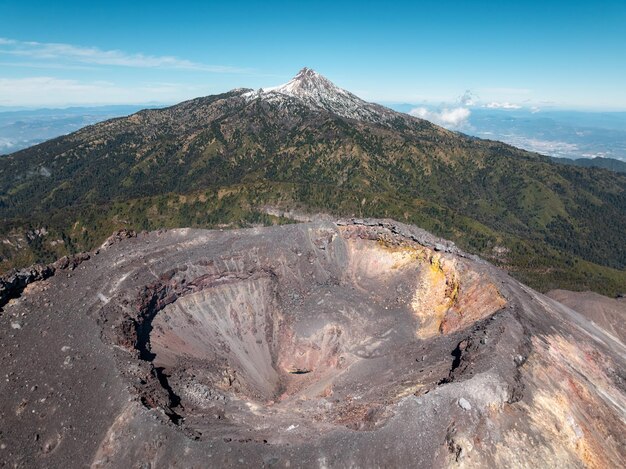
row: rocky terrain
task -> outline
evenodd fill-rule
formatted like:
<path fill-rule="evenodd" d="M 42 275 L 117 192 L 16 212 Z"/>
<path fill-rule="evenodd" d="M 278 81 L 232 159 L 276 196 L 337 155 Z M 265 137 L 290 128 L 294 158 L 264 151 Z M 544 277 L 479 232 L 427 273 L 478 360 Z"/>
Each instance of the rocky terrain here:
<path fill-rule="evenodd" d="M 626 343 L 626 298 L 623 294 L 616 298 L 609 298 L 594 292 L 576 292 L 564 290 L 554 290 L 547 293 L 547 296 L 579 312 L 602 328 L 616 337 L 623 343 Z"/>
<path fill-rule="evenodd" d="M 322 219 L 307 223 L 240 230 L 171 229 L 145 233 L 120 232 L 94 252 L 61 262 L 45 275 L 13 274 L 13 280 L 5 278 L 0 323 L 0 467 L 477 467 L 621 467 L 626 457 L 626 348 L 620 339 L 580 314 L 514 280 L 503 271 L 418 228 L 388 220 L 356 219 L 334 221 Z"/>

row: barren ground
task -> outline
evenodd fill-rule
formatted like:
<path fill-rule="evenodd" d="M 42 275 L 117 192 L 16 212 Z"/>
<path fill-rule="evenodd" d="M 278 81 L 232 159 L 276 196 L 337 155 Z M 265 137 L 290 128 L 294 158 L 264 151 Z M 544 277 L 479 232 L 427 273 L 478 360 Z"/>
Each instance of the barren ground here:
<path fill-rule="evenodd" d="M 619 467 L 626 459 L 625 347 L 617 334 L 607 332 L 573 310 L 518 283 L 498 269 L 417 228 L 390 221 L 352 220 L 336 223 L 320 221 L 289 226 L 220 232 L 184 229 L 150 233 L 108 244 L 78 265 L 58 268 L 52 277 L 31 283 L 6 304 L 0 316 L 0 341 L 3 376 L 0 385 L 0 464 L 12 467 L 205 467 L 209 466 L 274 467 L 423 467 L 462 466 Z"/>

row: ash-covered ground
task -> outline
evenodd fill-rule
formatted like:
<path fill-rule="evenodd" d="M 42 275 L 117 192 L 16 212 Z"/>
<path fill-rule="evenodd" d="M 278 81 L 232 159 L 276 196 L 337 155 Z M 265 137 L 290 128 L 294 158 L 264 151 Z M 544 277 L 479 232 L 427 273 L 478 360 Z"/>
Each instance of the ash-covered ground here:
<path fill-rule="evenodd" d="M 179 229 L 112 239 L 95 254 L 58 263 L 50 270 L 34 269 L 5 283 L 5 304 L 0 316 L 0 351 L 3 376 L 0 385 L 0 464 L 9 467 L 481 467 L 621 467 L 626 459 L 626 348 L 620 340 L 572 310 L 520 284 L 496 268 L 419 229 L 391 221 L 353 220 L 336 222 L 318 221 L 288 226 L 229 231 Z"/>

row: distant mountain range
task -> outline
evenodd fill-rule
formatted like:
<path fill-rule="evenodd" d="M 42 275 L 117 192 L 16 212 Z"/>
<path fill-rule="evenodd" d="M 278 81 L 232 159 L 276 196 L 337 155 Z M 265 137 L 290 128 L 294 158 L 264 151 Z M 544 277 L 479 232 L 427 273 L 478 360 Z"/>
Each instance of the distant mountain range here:
<path fill-rule="evenodd" d="M 479 139 L 441 128 L 429 122 L 364 101 L 311 70 L 303 69 L 287 85 L 259 90 L 242 89 L 187 101 L 168 108 L 144 110 L 127 117 L 112 119 L 0 158 L 0 267 L 5 268 L 50 260 L 63 254 L 95 247 L 116 228 L 149 229 L 179 226 L 239 226 L 291 222 L 280 213 L 296 211 L 393 218 L 419 225 L 499 264 L 521 280 L 543 291 L 557 288 L 590 289 L 613 295 L 626 286 L 626 175 L 599 169 L 557 164 L 547 157 L 494 141 Z"/>
<path fill-rule="evenodd" d="M 610 158 L 603 158 L 599 157 L 593 158 L 582 158 L 574 159 L 553 157 L 552 160 L 558 163 L 586 167 L 593 167 L 602 168 L 617 172 L 626 173 L 626 162 Z"/>

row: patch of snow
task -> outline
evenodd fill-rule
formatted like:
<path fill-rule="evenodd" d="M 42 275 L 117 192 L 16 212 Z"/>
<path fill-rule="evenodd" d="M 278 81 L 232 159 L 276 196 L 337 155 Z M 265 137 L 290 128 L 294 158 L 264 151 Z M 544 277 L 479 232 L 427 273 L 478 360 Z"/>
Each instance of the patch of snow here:
<path fill-rule="evenodd" d="M 260 89 L 256 91 L 252 91 L 242 94 L 249 101 L 260 99 L 274 103 L 283 104 L 291 100 L 295 100 L 314 109 L 322 109 L 342 117 L 378 123 L 387 123 L 401 114 L 379 105 L 366 102 L 355 95 L 337 86 L 329 80 L 315 71 L 304 67 L 293 79 L 282 85 Z"/>

